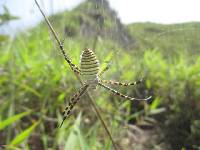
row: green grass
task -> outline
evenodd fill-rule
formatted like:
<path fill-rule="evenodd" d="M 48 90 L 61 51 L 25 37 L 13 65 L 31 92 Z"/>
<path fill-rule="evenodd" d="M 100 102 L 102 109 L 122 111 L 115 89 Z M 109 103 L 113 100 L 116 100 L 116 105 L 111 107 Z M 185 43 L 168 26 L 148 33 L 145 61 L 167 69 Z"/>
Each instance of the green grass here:
<path fill-rule="evenodd" d="M 193 58 L 200 53 L 200 47 L 199 43 L 200 37 L 200 24 L 197 22 L 193 22 L 189 23 L 177 24 L 170 25 L 166 25 L 151 23 L 146 23 L 142 24 L 142 23 L 131 24 L 127 26 L 127 28 L 133 37 L 136 41 L 137 49 L 141 50 L 150 49 L 148 48 L 161 50 L 163 54 L 167 57 L 171 57 L 171 55 L 179 55 L 180 52 L 184 52 L 182 53 L 189 55 Z"/>
<path fill-rule="evenodd" d="M 157 121 L 152 125 L 155 127 L 161 127 L 161 131 L 157 133 L 164 142 L 174 149 L 194 148 L 200 146 L 198 139 L 200 138 L 199 124 L 200 100 L 200 73 L 199 38 L 199 23 L 192 23 L 184 25 L 176 25 L 166 26 L 151 24 L 146 24 L 134 24 L 127 27 L 134 39 L 138 45 L 138 49 L 128 50 L 122 49 L 119 43 L 114 43 L 112 39 L 99 39 L 95 51 L 98 58 L 104 67 L 110 60 L 111 67 L 103 76 L 104 79 L 112 79 L 122 81 L 134 81 L 143 77 L 146 79 L 143 84 L 137 87 L 125 88 L 116 88 L 124 93 L 138 97 L 144 97 L 152 94 L 154 101 L 148 105 L 141 102 L 143 109 L 134 114 L 130 114 L 132 104 L 128 101 L 124 102 L 123 99 L 113 96 L 108 92 L 100 88 L 91 94 L 102 111 L 102 114 L 114 138 L 119 143 L 128 137 L 124 134 L 128 132 L 131 134 L 131 130 L 125 128 L 127 123 L 131 119 L 135 119 L 137 124 L 152 119 Z M 64 60 L 58 48 L 44 23 L 42 23 L 34 28 L 23 33 L 18 34 L 15 38 L 10 38 L 5 40 L 0 43 L 0 130 L 0 145 L 5 145 L 9 148 L 35 149 L 40 146 L 43 149 L 64 149 L 69 150 L 83 149 L 85 150 L 111 149 L 112 145 L 101 124 L 96 118 L 92 109 L 86 96 L 82 97 L 80 102 L 75 108 L 70 118 L 65 121 L 62 128 L 56 128 L 62 120 L 61 113 L 69 99 L 80 86 L 66 62 Z M 86 39 L 79 35 L 79 27 L 77 21 L 79 13 L 68 12 L 65 17 L 53 16 L 51 20 L 62 38 L 62 30 L 64 25 L 63 20 L 68 20 L 67 25 L 73 27 L 74 36 L 65 39 L 65 44 L 66 51 L 74 63 L 78 65 L 81 52 L 85 46 L 92 47 L 92 43 L 90 38 Z M 149 144 L 153 148 L 158 146 Z M 189 30 L 180 30 L 183 27 Z M 188 29 L 192 27 L 192 32 Z M 122 144 L 122 148 L 127 146 Z M 58 26 L 62 23 L 62 27 Z"/>
<path fill-rule="evenodd" d="M 98 128 L 101 126 L 99 122 L 94 123 L 92 127 L 84 123 L 82 117 L 79 118 L 80 123 L 76 126 L 76 130 L 81 130 L 80 135 L 75 135 L 71 136 L 73 133 L 72 127 L 75 122 L 74 117 L 80 112 L 85 111 L 93 112 L 90 107 L 86 107 L 88 104 L 87 99 L 83 98 L 82 101 L 82 105 L 77 106 L 76 112 L 71 118 L 67 120 L 61 129 L 57 129 L 58 124 L 61 122 L 61 116 L 60 112 L 64 109 L 66 100 L 73 94 L 80 85 L 73 75 L 73 74 L 69 67 L 64 61 L 57 48 L 52 49 L 52 43 L 48 35 L 48 31 L 45 27 L 44 29 L 32 31 L 18 36 L 16 38 L 1 45 L 1 66 L 2 71 L 1 74 L 1 89 L 2 103 L 0 111 L 1 111 L 1 120 L 4 120 L 9 117 L 27 110 L 33 111 L 34 112 L 23 120 L 19 120 L 11 124 L 3 130 L 3 134 L 10 133 L 5 136 L 5 141 L 1 141 L 3 145 L 13 146 L 12 142 L 15 136 L 32 124 L 32 122 L 42 120 L 33 132 L 41 136 L 35 141 L 37 145 L 40 141 L 46 150 L 48 146 L 51 143 L 50 147 L 54 148 L 59 145 L 63 145 L 67 149 L 69 143 L 74 142 L 74 147 L 82 147 L 84 141 L 86 147 L 93 147 L 100 150 L 102 146 L 99 142 L 100 135 L 96 135 L 101 132 L 105 138 L 106 148 L 112 143 L 106 141 L 107 138 L 102 128 Z M 75 41 L 67 40 L 66 41 L 70 48 L 70 55 L 74 62 L 78 64 L 81 47 Z M 31 148 L 33 145 L 29 145 L 29 141 L 21 141 L 14 145 L 18 146 L 19 145 Z M 92 112 L 92 116 L 88 118 L 90 122 L 97 122 Z M 53 134 L 53 142 L 48 138 Z M 98 102 L 104 101 L 107 95 Z M 111 106 L 109 103 L 104 105 Z M 35 138 L 33 134 L 31 138 Z M 92 137 L 92 139 L 88 138 L 86 137 Z M 85 107 L 87 108 L 80 108 Z"/>

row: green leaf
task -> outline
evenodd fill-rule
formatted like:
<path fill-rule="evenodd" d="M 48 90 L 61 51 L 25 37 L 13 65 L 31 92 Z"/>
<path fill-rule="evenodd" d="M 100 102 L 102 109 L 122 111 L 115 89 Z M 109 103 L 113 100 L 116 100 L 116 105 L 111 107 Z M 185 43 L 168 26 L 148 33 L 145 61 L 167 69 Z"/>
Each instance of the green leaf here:
<path fill-rule="evenodd" d="M 20 148 L 10 145 L 5 145 L 5 147 L 4 145 L 5 149 L 10 150 L 22 150 Z"/>
<path fill-rule="evenodd" d="M 88 150 L 89 150 L 89 148 L 81 132 L 80 128 L 81 118 L 81 113 L 77 118 L 73 127 L 72 131 L 71 131 L 67 141 L 65 145 L 65 150 L 72 149 L 72 150 L 77 148 L 80 145 L 81 148 L 79 149 Z"/>
<path fill-rule="evenodd" d="M 25 112 L 12 116 L 5 120 L 0 122 L 0 130 L 4 129 L 5 127 L 20 119 L 25 116 L 31 113 L 31 111 L 26 111 L 28 112 Z"/>
<path fill-rule="evenodd" d="M 161 100 L 158 96 L 152 103 L 150 106 L 150 110 L 153 110 L 158 108 L 161 102 Z"/>
<path fill-rule="evenodd" d="M 39 123 L 39 122 L 40 121 L 36 122 L 28 128 L 23 131 L 23 132 L 18 135 L 11 141 L 10 145 L 13 145 L 14 146 L 19 144 L 25 140 L 27 138 L 28 138 L 34 129 Z"/>
<path fill-rule="evenodd" d="M 166 109 L 164 108 L 159 108 L 151 110 L 149 114 L 152 115 L 154 115 L 162 113 L 166 111 Z"/>
<path fill-rule="evenodd" d="M 63 102 L 66 95 L 66 93 L 64 92 L 59 95 L 57 100 L 60 102 Z"/>
<path fill-rule="evenodd" d="M 32 93 L 38 97 L 41 98 L 42 96 L 38 91 L 31 87 L 27 84 L 24 84 L 20 82 L 16 81 L 14 81 L 14 83 L 24 89 L 24 90 Z"/>
<path fill-rule="evenodd" d="M 111 52 L 108 54 L 107 55 L 104 60 L 104 61 L 101 65 L 101 70 L 105 69 L 106 68 L 110 68 L 110 66 L 111 60 L 113 56 L 113 52 Z"/>
<path fill-rule="evenodd" d="M 148 78 L 146 81 L 146 85 L 149 90 L 152 86 L 151 82 Z"/>

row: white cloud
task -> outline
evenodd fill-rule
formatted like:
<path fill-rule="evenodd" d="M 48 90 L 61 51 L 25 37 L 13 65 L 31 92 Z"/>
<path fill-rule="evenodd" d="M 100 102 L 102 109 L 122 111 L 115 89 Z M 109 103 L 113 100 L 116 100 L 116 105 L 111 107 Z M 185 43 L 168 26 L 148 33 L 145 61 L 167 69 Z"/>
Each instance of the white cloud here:
<path fill-rule="evenodd" d="M 110 2 L 111 8 L 115 9 L 121 19 L 123 23 L 144 22 L 151 21 L 149 22 L 163 23 L 167 24 L 172 23 L 178 23 L 192 21 L 200 21 L 200 0 L 107 0 Z M 13 21 L 8 24 L 1 26 L 1 32 L 12 31 L 9 29 L 17 30 L 22 29 L 22 31 L 25 27 L 29 27 L 34 25 L 43 18 L 35 4 L 33 0 L 0 0 L 0 6 L 6 5 L 12 14 L 20 17 L 20 20 Z M 44 9 L 47 14 L 51 14 L 53 12 L 63 11 L 65 9 L 70 9 L 74 7 L 82 1 L 85 0 L 38 0 Z M 3 7 L 0 7 L 0 14 L 3 10 Z"/>
<path fill-rule="evenodd" d="M 200 11 L 199 7 L 200 5 L 200 1 L 198 0 L 109 0 L 111 7 L 117 10 L 119 17 L 123 20 L 121 21 L 125 23 L 138 22 L 143 22 L 148 21 L 160 23 L 177 23 L 191 21 L 200 21 Z"/>

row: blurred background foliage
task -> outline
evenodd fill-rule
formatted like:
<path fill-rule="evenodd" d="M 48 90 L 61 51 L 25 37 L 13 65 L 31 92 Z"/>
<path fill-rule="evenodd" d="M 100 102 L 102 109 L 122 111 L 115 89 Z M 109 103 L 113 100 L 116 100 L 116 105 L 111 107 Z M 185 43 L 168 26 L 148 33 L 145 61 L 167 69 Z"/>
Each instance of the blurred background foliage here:
<path fill-rule="evenodd" d="M 173 150 L 200 150 L 200 54 L 200 24 L 195 22 L 182 24 L 168 25 L 163 25 L 151 23 L 139 23 L 123 25 L 117 17 L 115 12 L 111 10 L 107 2 L 101 3 L 97 0 L 96 1 L 88 0 L 71 11 L 67 11 L 51 16 L 50 20 L 62 39 L 65 39 L 64 45 L 68 54 L 74 63 L 78 65 L 81 52 L 85 47 L 93 48 L 103 67 L 110 65 L 109 70 L 104 74 L 102 78 L 123 81 L 134 81 L 144 77 L 145 79 L 143 83 L 135 87 L 114 88 L 126 94 L 133 95 L 141 98 L 150 95 L 154 96 L 150 103 L 125 101 L 118 97 L 112 95 L 107 91 L 99 88 L 91 93 L 100 109 L 104 119 L 108 126 L 119 148 L 129 150 L 127 149 L 146 150 L 152 149 Z M 2 149 L 58 149 L 73 150 L 80 149 L 87 150 L 112 149 L 112 145 L 101 124 L 96 117 L 88 101 L 86 95 L 82 97 L 80 102 L 75 108 L 70 118 L 66 120 L 62 128 L 57 128 L 62 119 L 61 113 L 69 99 L 80 86 L 69 67 L 61 55 L 53 37 L 49 32 L 46 22 L 42 22 L 35 27 L 18 34 L 14 37 L 5 37 L 1 34 L 0 41 L 0 144 Z"/>

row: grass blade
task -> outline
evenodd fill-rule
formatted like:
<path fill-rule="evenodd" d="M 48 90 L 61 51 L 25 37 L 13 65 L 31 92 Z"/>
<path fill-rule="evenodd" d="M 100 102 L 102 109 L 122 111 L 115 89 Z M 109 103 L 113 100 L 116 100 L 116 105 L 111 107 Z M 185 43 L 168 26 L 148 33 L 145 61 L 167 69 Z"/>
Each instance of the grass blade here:
<path fill-rule="evenodd" d="M 65 148 L 66 150 L 71 149 L 76 149 L 80 144 L 80 149 L 87 150 L 89 150 L 88 146 L 82 134 L 81 133 L 80 127 L 81 119 L 81 115 L 80 113 L 76 120 L 73 127 L 72 131 L 71 131 L 68 139 L 65 145 Z"/>
<path fill-rule="evenodd" d="M 14 146 L 19 144 L 25 140 L 27 138 L 28 138 L 34 129 L 39 123 L 39 122 L 40 121 L 36 122 L 28 128 L 23 131 L 23 132 L 18 135 L 11 141 L 10 145 Z"/>
<path fill-rule="evenodd" d="M 2 130 L 7 126 L 20 119 L 25 116 L 30 114 L 31 112 L 32 111 L 28 111 L 26 112 L 20 113 L 16 115 L 12 116 L 5 120 L 0 122 L 0 130 Z"/>

